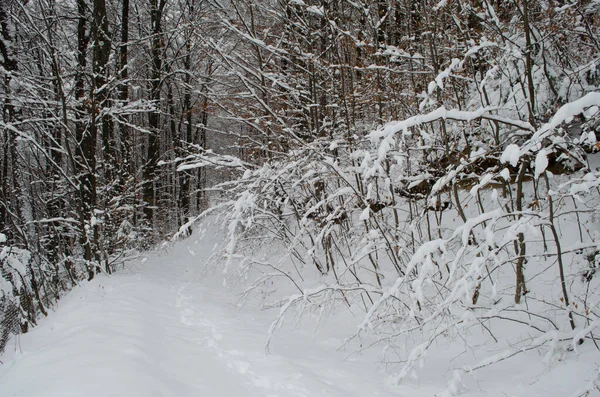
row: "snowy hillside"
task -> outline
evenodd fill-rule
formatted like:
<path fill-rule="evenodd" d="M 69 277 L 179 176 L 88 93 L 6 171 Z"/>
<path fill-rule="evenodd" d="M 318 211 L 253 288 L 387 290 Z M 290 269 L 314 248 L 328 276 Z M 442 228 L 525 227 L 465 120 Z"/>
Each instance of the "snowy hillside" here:
<path fill-rule="evenodd" d="M 274 344 L 271 354 L 265 355 L 265 343 L 271 315 L 255 309 L 241 311 L 236 306 L 236 296 L 221 286 L 221 279 L 204 275 L 204 264 L 211 251 L 213 242 L 191 238 L 160 254 L 154 255 L 146 262 L 129 266 L 128 270 L 113 276 L 101 276 L 76 288 L 61 304 L 58 310 L 31 332 L 10 341 L 0 367 L 0 397 L 132 396 L 148 397 L 221 396 L 393 396 L 392 390 L 384 385 L 384 373 L 375 373 L 368 360 L 358 359 L 345 360 L 345 355 L 336 351 L 339 340 L 334 339 L 335 329 L 329 333 L 332 339 L 319 343 L 311 332 L 290 330 Z"/>
<path fill-rule="evenodd" d="M 447 387 L 447 360 L 460 360 L 463 349 L 458 341 L 435 350 L 435 356 L 419 374 L 419 378 L 393 385 L 384 367 L 375 372 L 377 355 L 370 351 L 360 355 L 336 350 L 343 345 L 348 326 L 354 321 L 347 310 L 333 313 L 331 318 L 315 328 L 312 319 L 284 326 L 275 336 L 268 355 L 264 353 L 267 332 L 278 311 L 261 311 L 252 301 L 238 309 L 236 289 L 223 287 L 220 274 L 207 264 L 213 247 L 222 237 L 213 224 L 202 237 L 199 232 L 141 263 L 129 264 L 127 270 L 111 276 L 101 276 L 76 288 L 61 304 L 56 311 L 32 331 L 10 341 L 0 363 L 0 397 L 132 396 L 149 397 L 223 396 L 337 397 L 390 396 L 414 397 L 442 396 Z M 477 375 L 476 382 L 467 382 L 464 396 L 499 396 L 559 397 L 584 395 L 599 375 L 596 368 L 597 354 L 591 342 L 546 367 L 535 354 L 523 355 L 517 360 Z"/>

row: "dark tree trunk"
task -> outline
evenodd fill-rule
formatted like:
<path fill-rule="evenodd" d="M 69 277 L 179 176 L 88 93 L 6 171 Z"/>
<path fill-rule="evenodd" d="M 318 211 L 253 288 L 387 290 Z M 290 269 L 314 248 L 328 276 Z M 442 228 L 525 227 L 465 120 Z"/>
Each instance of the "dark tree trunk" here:
<path fill-rule="evenodd" d="M 156 109 L 150 112 L 148 118 L 150 133 L 148 139 L 148 152 L 146 164 L 144 168 L 144 213 L 147 220 L 152 224 L 154 217 L 155 193 L 155 174 L 159 156 L 159 141 L 160 111 L 159 113 L 162 68 L 162 55 L 163 43 L 161 22 L 163 10 L 166 4 L 166 0 L 151 0 L 151 25 L 152 29 L 151 52 L 150 100 L 153 102 Z"/>
<path fill-rule="evenodd" d="M 185 86 L 185 90 L 183 104 L 183 108 L 185 124 L 185 133 L 181 134 L 179 145 L 181 145 L 185 142 L 191 142 L 193 130 L 192 100 L 191 61 L 191 44 L 189 40 L 186 43 L 186 55 L 184 61 L 184 67 L 187 73 L 184 78 Z M 185 223 L 190 213 L 190 173 L 187 171 L 182 171 L 180 177 L 180 182 L 179 199 L 181 211 L 181 223 Z M 180 155 L 184 155 L 183 151 Z M 192 13 L 193 9 L 189 11 Z"/>
<path fill-rule="evenodd" d="M 88 264 L 88 279 L 94 278 L 94 269 L 90 264 L 94 258 L 94 248 L 88 228 L 93 209 L 96 204 L 96 179 L 95 175 L 96 161 L 95 157 L 96 147 L 96 140 L 95 129 L 88 126 L 86 122 L 89 105 L 85 90 L 85 77 L 87 65 L 87 52 L 89 40 L 86 30 L 88 24 L 87 5 L 84 0 L 78 0 L 78 29 L 77 33 L 78 41 L 78 52 L 77 56 L 78 64 L 75 86 L 75 94 L 77 101 L 77 113 L 75 126 L 76 132 L 76 156 L 79 187 L 79 204 L 77 210 L 80 220 L 81 233 L 80 242 L 84 250 L 84 257 Z"/>
<path fill-rule="evenodd" d="M 92 69 L 93 75 L 92 104 L 92 111 L 91 136 L 96 137 L 101 133 L 102 141 L 102 150 L 107 176 L 110 180 L 111 174 L 111 169 L 114 162 L 114 148 L 113 125 L 112 120 L 102 114 L 102 110 L 111 106 L 107 87 L 108 65 L 111 47 L 111 41 L 105 0 L 93 0 L 93 22 L 92 27 L 93 49 L 93 64 Z"/>
<path fill-rule="evenodd" d="M 4 87 L 6 94 L 2 106 L 2 117 L 4 122 L 12 122 L 14 119 L 14 110 L 8 93 L 11 73 L 17 70 L 17 62 L 13 58 L 7 46 L 12 40 L 9 24 L 8 11 L 4 2 L 0 2 L 0 27 L 2 40 L 0 40 L 0 63 L 6 72 L 4 79 Z M 9 239 L 13 237 L 9 225 L 9 211 L 7 207 L 11 199 L 11 184 L 10 180 L 11 164 L 9 158 L 11 145 L 14 145 L 14 132 L 3 132 L 2 140 L 3 144 L 2 157 L 2 165 L 0 169 L 0 231 L 6 234 Z"/>
<path fill-rule="evenodd" d="M 127 103 L 129 98 L 128 81 L 128 53 L 129 31 L 129 0 L 123 0 L 122 6 L 121 23 L 121 40 L 119 48 L 118 61 L 120 83 L 118 87 L 118 99 L 124 107 Z M 121 124 L 119 128 L 122 156 L 122 170 L 128 174 L 131 172 L 132 152 L 132 147 L 130 129 L 126 124 Z M 130 118 L 123 116 L 123 120 L 128 123 Z M 123 184 L 124 179 L 122 176 L 121 180 Z"/>

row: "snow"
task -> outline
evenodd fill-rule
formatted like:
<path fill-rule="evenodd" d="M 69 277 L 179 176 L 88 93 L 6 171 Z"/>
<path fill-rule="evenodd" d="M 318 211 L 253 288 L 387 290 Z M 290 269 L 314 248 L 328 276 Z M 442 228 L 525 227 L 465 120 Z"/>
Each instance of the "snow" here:
<path fill-rule="evenodd" d="M 590 92 L 581 98 L 561 106 L 556 112 L 550 121 L 537 130 L 529 141 L 525 151 L 535 147 L 555 129 L 561 125 L 562 123 L 571 121 L 574 117 L 587 111 L 589 113 L 593 111 L 595 107 L 600 106 L 600 92 Z"/>
<path fill-rule="evenodd" d="M 597 106 L 593 106 L 583 112 L 584 116 L 589 119 L 595 117 L 599 110 L 599 107 Z"/>
<path fill-rule="evenodd" d="M 322 16 L 324 15 L 324 7 L 310 6 L 306 8 L 306 11 L 312 13 Z"/>
<path fill-rule="evenodd" d="M 535 177 L 536 179 L 545 172 L 548 165 L 547 151 L 545 149 L 541 149 L 538 153 L 535 160 Z"/>
<path fill-rule="evenodd" d="M 428 94 L 431 95 L 433 94 L 436 86 L 442 89 L 444 88 L 443 80 L 449 78 L 453 70 L 461 65 L 461 60 L 454 58 L 449 66 L 445 70 L 438 74 L 433 83 L 433 87 L 431 83 L 429 84 Z"/>
<path fill-rule="evenodd" d="M 438 10 L 446 6 L 447 2 L 447 0 L 442 0 L 438 2 L 434 8 L 434 10 Z"/>
<path fill-rule="evenodd" d="M 26 264 L 31 260 L 31 255 L 29 251 L 14 247 L 4 246 L 0 252 L 0 261 L 8 265 L 5 268 L 8 272 L 12 274 L 12 278 L 14 286 L 17 290 L 21 287 L 21 279 L 18 275 L 23 274 L 27 274 Z M 0 277 L 0 298 L 4 294 L 10 294 L 13 290 L 13 286 L 4 277 Z"/>
<path fill-rule="evenodd" d="M 521 154 L 520 152 L 520 148 L 518 145 L 514 144 L 509 144 L 505 149 L 501 157 L 501 162 L 504 163 L 509 163 L 514 167 L 516 167 L 518 163 Z"/>
<path fill-rule="evenodd" d="M 444 327 L 439 331 L 440 344 L 428 341 L 406 352 L 406 358 L 422 367 L 417 376 L 412 366 L 407 366 L 392 379 L 384 370 L 377 371 L 375 352 L 367 351 L 359 355 L 343 349 L 350 325 L 362 320 L 345 310 L 332 313 L 332 319 L 316 326 L 312 320 L 289 320 L 291 310 L 281 321 L 276 317 L 285 307 L 261 310 L 257 301 L 250 301 L 240 308 L 237 290 L 222 287 L 219 270 L 207 265 L 213 246 L 223 240 L 223 235 L 213 227 L 203 233 L 196 229 L 188 239 L 177 242 L 164 252 L 156 253 L 112 276 L 102 275 L 74 289 L 39 326 L 9 343 L 0 365 L 0 397 L 140 396 L 161 397 L 209 396 L 288 397 L 332 396 L 337 397 L 421 397 L 438 395 L 479 397 L 492 396 L 560 397 L 583 394 L 588 390 L 594 395 L 598 372 L 596 368 L 597 353 L 590 342 L 578 347 L 571 359 L 544 364 L 537 353 L 523 354 L 472 374 L 471 367 L 462 367 L 449 371 L 445 364 L 463 356 L 464 348 L 460 341 L 443 338 Z M 443 239 L 422 244 L 407 270 L 419 267 L 421 277 L 411 284 L 418 299 L 422 301 L 425 283 L 435 272 L 432 259 L 436 252 L 445 250 Z M 304 301 L 316 294 L 349 287 L 321 284 L 289 298 Z M 465 238 L 475 223 L 493 219 L 500 212 L 485 214 L 455 232 Z M 507 353 L 498 346 L 499 353 L 478 358 L 479 364 L 502 360 Z M 406 280 L 398 279 L 385 295 L 396 295 Z M 275 331 L 267 355 L 265 350 L 270 330 Z M 464 312 L 465 323 L 469 322 L 470 312 Z M 494 332 L 503 335 L 504 330 L 497 327 Z M 425 353 L 432 359 L 423 361 Z"/>
<path fill-rule="evenodd" d="M 368 220 L 370 217 L 370 207 L 366 207 L 362 212 L 359 218 L 362 221 Z"/>
<path fill-rule="evenodd" d="M 110 276 L 101 275 L 71 292 L 60 304 L 57 310 L 32 331 L 10 342 L 0 365 L 0 397 L 75 397 L 138 396 L 142 397 L 229 396 L 261 397 L 270 396 L 308 397 L 313 396 L 397 396 L 385 382 L 385 373 L 377 373 L 373 365 L 360 359 L 346 360 L 347 355 L 336 351 L 343 341 L 330 333 L 318 342 L 313 328 L 289 330 L 285 338 L 274 337 L 269 355 L 265 354 L 268 326 L 273 320 L 273 313 L 255 309 L 242 311 L 237 306 L 237 297 L 206 274 L 206 263 L 215 239 L 215 233 L 209 233 L 201 240 L 191 238 L 176 244 L 169 252 L 154 255 L 142 264 L 131 265 L 126 271 Z"/>
<path fill-rule="evenodd" d="M 414 116 L 402 121 L 394 121 L 389 123 L 382 128 L 374 131 L 369 134 L 370 138 L 374 143 L 380 138 L 388 137 L 389 136 L 408 129 L 440 119 L 450 119 L 462 121 L 472 121 L 484 115 L 492 109 L 486 108 L 481 108 L 474 111 L 462 111 L 453 109 L 448 110 L 443 107 L 439 107 L 430 113 Z"/>

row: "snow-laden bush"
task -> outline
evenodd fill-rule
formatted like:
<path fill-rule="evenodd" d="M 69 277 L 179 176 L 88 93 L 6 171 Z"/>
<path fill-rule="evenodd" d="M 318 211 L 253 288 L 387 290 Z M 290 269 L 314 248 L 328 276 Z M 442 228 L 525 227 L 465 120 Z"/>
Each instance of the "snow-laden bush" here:
<path fill-rule="evenodd" d="M 401 364 L 397 379 L 413 374 L 429 350 L 445 339 L 463 338 L 481 359 L 458 370 L 452 388 L 462 374 L 538 347 L 548 353 L 548 360 L 576 347 L 586 339 L 592 340 L 599 320 L 595 253 L 597 249 L 600 172 L 592 168 L 597 156 L 588 157 L 592 164 L 573 173 L 552 175 L 551 169 L 558 166 L 557 153 L 578 156 L 595 141 L 585 127 L 575 139 L 567 122 L 581 115 L 590 126 L 597 119 L 600 94 L 592 93 L 559 109 L 551 120 L 518 144 L 508 144 L 481 174 L 481 162 L 490 160 L 476 149 L 440 170 L 423 162 L 422 148 L 415 148 L 413 131 L 443 119 L 447 129 L 469 128 L 490 113 L 486 111 L 464 112 L 439 110 L 376 130 L 360 145 L 346 145 L 341 141 L 316 140 L 294 151 L 286 161 L 271 162 L 254 169 L 247 167 L 241 180 L 224 185 L 232 199 L 221 206 L 228 236 L 221 255 L 228 272 L 249 280 L 248 294 L 269 290 L 274 283 L 283 291 L 296 290 L 287 296 L 277 292 L 266 299 L 265 306 L 280 306 L 280 313 L 271 330 L 271 336 L 291 311 L 322 313 L 337 305 L 363 310 L 363 320 L 358 323 L 354 339 L 385 346 L 385 360 Z M 502 354 L 485 355 L 490 340 L 502 347 Z"/>
<path fill-rule="evenodd" d="M 22 331 L 26 332 L 30 323 L 35 325 L 36 321 L 36 306 L 33 302 L 34 298 L 30 283 L 31 279 L 27 277 L 32 259 L 29 251 L 13 247 L 4 246 L 0 254 L 0 353 L 3 352 L 9 337 Z M 4 235 L 0 234 L 0 240 L 5 240 Z"/>
<path fill-rule="evenodd" d="M 327 313 L 337 306 L 363 312 L 347 343 L 362 347 L 381 345 L 385 361 L 397 365 L 396 380 L 415 374 L 430 351 L 461 339 L 470 356 L 457 366 L 447 391 L 457 393 L 464 374 L 533 350 L 544 352 L 546 363 L 596 341 L 600 300 L 597 274 L 599 183 L 597 134 L 600 118 L 595 36 L 599 29 L 592 16 L 597 7 L 591 2 L 560 8 L 544 3 L 531 8 L 536 17 L 528 20 L 527 7 L 514 13 L 485 1 L 485 6 L 464 5 L 477 21 L 460 52 L 444 63 L 416 99 L 416 107 L 407 106 L 406 116 L 373 129 L 368 133 L 333 128 L 328 137 L 299 138 L 283 121 L 280 128 L 291 133 L 290 149 L 255 165 L 225 159 L 208 161 L 205 154 L 190 160 L 183 167 L 206 166 L 209 162 L 236 167 L 243 177 L 218 187 L 228 199 L 214 208 L 222 211 L 227 237 L 220 256 L 227 272 L 249 281 L 247 294 L 261 293 L 267 306 L 281 309 L 270 331 L 270 338 L 290 313 Z M 389 68 L 403 72 L 404 62 L 412 64 L 416 58 L 390 46 L 380 54 L 390 58 Z M 568 21 L 576 23 L 578 35 L 570 37 L 566 31 L 556 31 Z"/>

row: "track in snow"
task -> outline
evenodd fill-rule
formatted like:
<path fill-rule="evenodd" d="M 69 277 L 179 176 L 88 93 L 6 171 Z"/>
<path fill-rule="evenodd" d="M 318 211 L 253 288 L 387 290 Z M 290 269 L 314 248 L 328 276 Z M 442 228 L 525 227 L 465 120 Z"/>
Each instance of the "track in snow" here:
<path fill-rule="evenodd" d="M 205 255 L 194 256 L 182 241 L 170 253 L 152 258 L 138 269 L 110 276 L 102 276 L 76 289 L 63 300 L 56 311 L 31 332 L 11 342 L 0 366 L 0 397 L 88 397 L 125 396 L 156 397 L 217 396 L 272 397 L 361 396 L 399 396 L 384 384 L 385 374 L 374 372 L 372 363 L 344 361 L 344 355 L 335 351 L 335 346 L 318 343 L 309 330 L 279 337 L 271 355 L 264 354 L 266 335 L 272 315 L 255 311 L 240 311 L 233 303 L 236 299 L 221 286 L 207 285 L 197 270 Z"/>

